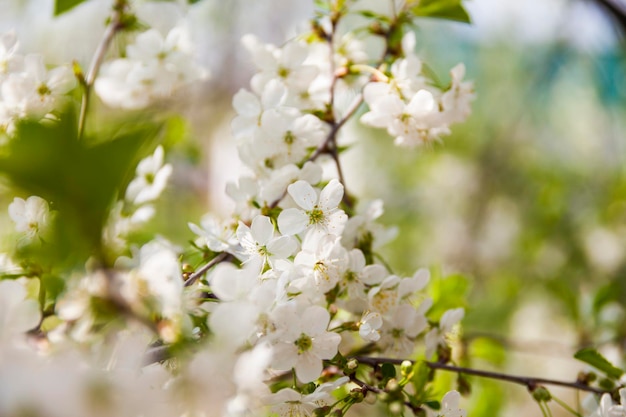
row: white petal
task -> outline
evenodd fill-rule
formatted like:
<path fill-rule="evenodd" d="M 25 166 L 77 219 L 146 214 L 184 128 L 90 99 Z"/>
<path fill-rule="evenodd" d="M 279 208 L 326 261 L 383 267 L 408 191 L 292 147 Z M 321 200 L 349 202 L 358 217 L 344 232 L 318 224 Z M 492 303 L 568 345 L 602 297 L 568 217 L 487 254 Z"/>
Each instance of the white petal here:
<path fill-rule="evenodd" d="M 336 179 L 332 179 L 329 183 L 320 193 L 319 204 L 323 211 L 330 210 L 337 207 L 341 201 L 343 197 L 344 191 L 344 186 Z"/>
<path fill-rule="evenodd" d="M 259 215 L 254 218 L 251 225 L 251 231 L 254 238 L 261 246 L 265 246 L 269 242 L 272 237 L 274 233 L 274 227 L 269 217 Z"/>
<path fill-rule="evenodd" d="M 306 353 L 299 356 L 298 361 L 295 365 L 296 376 L 301 382 L 305 383 L 313 381 L 320 377 L 321 373 L 323 369 L 322 360 L 316 356 L 309 353 Z"/>
<path fill-rule="evenodd" d="M 257 96 L 250 92 L 242 88 L 234 95 L 232 104 L 237 113 L 244 116 L 251 117 L 258 117 L 261 112 L 261 104 Z"/>
<path fill-rule="evenodd" d="M 278 107 L 283 103 L 287 95 L 287 89 L 282 82 L 276 80 L 272 80 L 268 82 L 263 91 L 261 102 L 264 109 L 268 109 Z"/>
<path fill-rule="evenodd" d="M 297 242 L 290 236 L 281 236 L 276 239 L 272 240 L 267 246 L 268 251 L 275 257 L 278 258 L 285 259 L 291 255 L 296 251 L 297 247 Z"/>
<path fill-rule="evenodd" d="M 317 194 L 314 189 L 309 183 L 305 181 L 300 180 L 288 186 L 288 192 L 297 204 L 305 210 L 310 212 L 314 207 L 318 200 Z M 343 193 L 343 187 L 342 190 Z"/>
<path fill-rule="evenodd" d="M 329 312 L 325 309 L 319 306 L 311 306 L 304 311 L 301 317 L 301 326 L 302 332 L 310 336 L 313 336 L 322 334 L 326 331 L 330 318 Z"/>
<path fill-rule="evenodd" d="M 309 221 L 307 214 L 301 210 L 294 208 L 290 208 L 282 211 L 278 218 L 278 225 L 280 232 L 284 235 L 294 235 L 303 231 L 306 227 Z"/>
<path fill-rule="evenodd" d="M 415 117 L 421 117 L 433 111 L 435 107 L 435 101 L 433 95 L 429 91 L 425 90 L 420 90 L 415 95 L 407 106 L 406 108 L 406 112 L 411 115 Z"/>
<path fill-rule="evenodd" d="M 341 340 L 341 336 L 339 334 L 331 332 L 327 332 L 314 338 L 313 343 L 313 349 L 315 353 L 319 358 L 324 359 L 332 359 L 336 355 L 338 346 Z"/>

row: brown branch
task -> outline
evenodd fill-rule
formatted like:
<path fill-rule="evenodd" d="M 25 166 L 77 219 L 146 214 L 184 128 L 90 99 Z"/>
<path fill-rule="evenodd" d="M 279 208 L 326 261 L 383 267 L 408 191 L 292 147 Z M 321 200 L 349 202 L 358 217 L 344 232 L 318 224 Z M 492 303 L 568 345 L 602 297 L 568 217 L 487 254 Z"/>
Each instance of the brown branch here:
<path fill-rule="evenodd" d="M 184 283 L 184 287 L 188 287 L 192 285 L 204 274 L 210 269 L 214 266 L 221 262 L 226 261 L 232 258 L 232 255 L 226 252 L 222 252 L 197 271 L 190 275 Z"/>
<path fill-rule="evenodd" d="M 92 88 L 106 54 L 116 34 L 124 28 L 123 19 L 124 10 L 127 6 L 127 0 L 115 0 L 113 7 L 113 11 L 110 17 L 110 21 L 106 28 L 102 39 L 95 52 L 90 65 L 89 70 L 85 77 L 80 80 L 84 90 L 82 98 L 79 118 L 78 133 L 78 137 L 81 138 L 84 132 L 87 114 Z"/>
<path fill-rule="evenodd" d="M 448 371 L 463 374 L 504 381 L 526 386 L 531 391 L 541 385 L 549 385 L 566 387 L 582 391 L 592 392 L 598 394 L 609 393 L 612 391 L 594 387 L 577 381 L 573 382 L 543 378 L 521 376 L 501 373 L 456 366 L 435 362 L 423 361 L 430 369 Z M 352 358 L 361 363 L 372 366 L 376 366 L 386 363 L 399 365 L 406 361 L 402 359 L 357 356 Z M 412 364 L 416 361 L 410 361 Z"/>

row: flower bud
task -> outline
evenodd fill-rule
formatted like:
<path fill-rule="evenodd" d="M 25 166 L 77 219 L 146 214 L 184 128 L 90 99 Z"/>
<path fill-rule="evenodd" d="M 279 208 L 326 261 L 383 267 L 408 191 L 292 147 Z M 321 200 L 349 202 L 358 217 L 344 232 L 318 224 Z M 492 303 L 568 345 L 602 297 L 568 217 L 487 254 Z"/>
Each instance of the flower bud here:
<path fill-rule="evenodd" d="M 413 363 L 410 361 L 406 360 L 404 361 L 403 361 L 400 368 L 402 377 L 405 377 L 411 373 L 413 368 Z"/>
<path fill-rule="evenodd" d="M 400 402 L 395 401 L 390 404 L 389 405 L 389 410 L 391 414 L 395 414 L 398 415 L 402 413 L 404 405 Z"/>
<path fill-rule="evenodd" d="M 390 392 L 397 392 L 401 387 L 398 382 L 395 378 L 390 378 L 392 379 L 389 379 L 385 387 L 385 391 Z"/>
<path fill-rule="evenodd" d="M 546 388 L 542 386 L 537 386 L 532 392 L 533 398 L 538 402 L 547 402 L 551 400 L 551 396 L 550 392 Z"/>
<path fill-rule="evenodd" d="M 357 360 L 355 359 L 350 359 L 346 364 L 346 369 L 352 371 L 356 370 L 359 364 Z"/>

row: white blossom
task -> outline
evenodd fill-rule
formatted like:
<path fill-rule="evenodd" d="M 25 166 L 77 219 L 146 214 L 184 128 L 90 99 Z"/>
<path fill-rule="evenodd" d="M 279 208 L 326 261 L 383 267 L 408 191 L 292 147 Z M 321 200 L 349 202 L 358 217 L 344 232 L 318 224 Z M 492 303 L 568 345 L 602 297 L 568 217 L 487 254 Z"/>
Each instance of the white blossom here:
<path fill-rule="evenodd" d="M 184 27 L 174 27 L 165 38 L 155 29 L 150 29 L 138 35 L 134 42 L 127 47 L 127 57 L 114 60 L 104 64 L 95 83 L 95 90 L 99 97 L 109 106 L 130 109 L 139 109 L 147 106 L 156 99 L 167 98 L 182 86 L 191 82 L 201 80 L 207 76 L 207 72 L 196 63 L 193 58 L 187 31 Z"/>
<path fill-rule="evenodd" d="M 156 200 L 163 191 L 172 172 L 172 166 L 168 164 L 163 165 L 164 153 L 162 146 L 158 146 L 153 154 L 143 159 L 138 165 L 136 171 L 136 176 L 129 184 L 126 190 L 126 200 L 137 205 Z"/>
<path fill-rule="evenodd" d="M 277 308 L 274 313 L 281 321 L 277 324 L 279 335 L 278 343 L 274 347 L 275 351 L 273 366 L 279 370 L 288 370 L 294 367 L 297 378 L 302 382 L 308 382 L 313 381 L 319 377 L 323 368 L 322 360 L 331 358 L 335 356 L 341 338 L 339 334 L 326 330 L 330 320 L 330 316 L 327 310 L 318 306 L 310 306 L 299 314 L 295 314 L 291 305 Z"/>
<path fill-rule="evenodd" d="M 24 233 L 29 240 L 42 239 L 46 236 L 49 228 L 52 216 L 47 201 L 37 196 L 30 196 L 25 200 L 18 197 L 14 198 L 13 202 L 9 205 L 8 210 L 11 220 L 15 223 L 15 227 L 18 232 Z"/>
<path fill-rule="evenodd" d="M 297 234 L 308 228 L 317 232 L 340 236 L 347 219 L 345 212 L 337 207 L 343 198 L 343 185 L 333 178 L 318 196 L 316 190 L 308 183 L 304 181 L 298 181 L 288 187 L 288 191 L 295 202 L 300 208 L 289 208 L 282 211 L 278 218 L 278 224 L 280 232 L 287 235 Z"/>
<path fill-rule="evenodd" d="M 5 111 L 15 119 L 22 118 L 31 118 L 37 121 L 55 109 L 61 96 L 73 89 L 76 84 L 75 76 L 68 67 L 61 66 L 48 71 L 45 66 L 41 55 L 32 54 L 25 57 L 23 71 L 10 73 L 1 85 L 1 97 Z"/>

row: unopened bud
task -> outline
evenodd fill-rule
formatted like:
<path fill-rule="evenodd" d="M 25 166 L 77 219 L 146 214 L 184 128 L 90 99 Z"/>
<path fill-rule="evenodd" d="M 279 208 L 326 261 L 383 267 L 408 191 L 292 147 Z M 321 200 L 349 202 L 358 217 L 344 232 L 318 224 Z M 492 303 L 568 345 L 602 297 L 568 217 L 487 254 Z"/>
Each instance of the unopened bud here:
<path fill-rule="evenodd" d="M 323 407 L 317 408 L 313 410 L 313 415 L 316 417 L 323 417 L 327 416 L 330 411 L 330 407 L 329 406 L 325 406 Z"/>
<path fill-rule="evenodd" d="M 354 388 L 350 393 L 350 395 L 355 402 L 359 402 L 363 401 L 365 397 L 361 389 L 357 388 Z"/>
<path fill-rule="evenodd" d="M 413 368 L 413 363 L 410 361 L 407 360 L 403 361 L 400 367 L 401 373 L 401 375 L 405 377 L 410 374 Z"/>
<path fill-rule="evenodd" d="M 597 375 L 593 372 L 588 372 L 580 371 L 578 374 L 577 378 L 577 382 L 587 385 L 596 380 L 597 379 Z"/>
<path fill-rule="evenodd" d="M 390 378 L 392 379 L 389 379 L 385 387 L 385 390 L 388 392 L 395 392 L 399 390 L 401 388 L 398 382 L 395 378 Z"/>
<path fill-rule="evenodd" d="M 402 403 L 396 401 L 389 404 L 389 409 L 390 413 L 398 415 L 402 413 L 404 407 Z"/>
<path fill-rule="evenodd" d="M 533 398 L 538 402 L 547 402 L 551 400 L 551 395 L 549 391 L 544 387 L 542 386 L 537 386 L 532 392 Z"/>
<path fill-rule="evenodd" d="M 346 369 L 353 371 L 356 370 L 359 364 L 357 360 L 355 359 L 351 359 L 347 361 L 346 365 Z"/>

